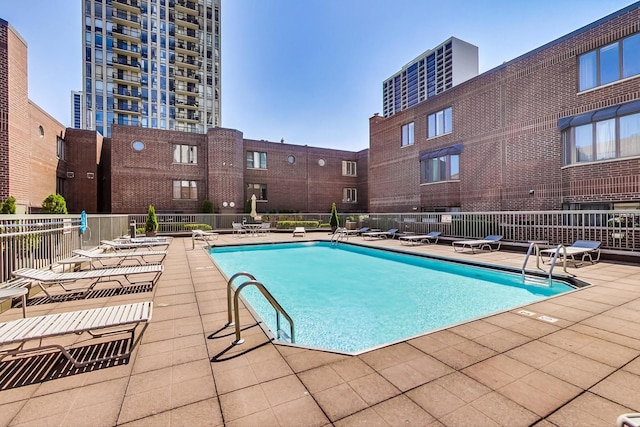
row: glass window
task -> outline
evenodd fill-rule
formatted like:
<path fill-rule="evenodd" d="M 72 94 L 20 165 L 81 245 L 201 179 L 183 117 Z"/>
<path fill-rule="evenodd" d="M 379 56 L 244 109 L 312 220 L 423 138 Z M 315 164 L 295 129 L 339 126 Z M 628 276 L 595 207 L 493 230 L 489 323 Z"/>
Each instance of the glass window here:
<path fill-rule="evenodd" d="M 459 180 L 459 154 L 452 154 L 433 158 L 424 159 L 420 161 L 421 175 L 421 183 L 430 183 L 453 180 Z"/>
<path fill-rule="evenodd" d="M 355 188 L 343 188 L 343 197 L 342 202 L 345 203 L 357 203 L 357 189 Z"/>
<path fill-rule="evenodd" d="M 173 162 L 178 163 L 197 164 L 197 146 L 174 144 L 173 147 Z"/>
<path fill-rule="evenodd" d="M 267 152 L 257 152 L 247 151 L 247 169 L 267 169 Z"/>
<path fill-rule="evenodd" d="M 629 77 L 635 75 L 640 74 L 640 33 L 623 40 L 623 78 Z"/>
<path fill-rule="evenodd" d="M 412 122 L 402 126 L 401 145 L 402 146 L 414 145 L 414 122 Z"/>
<path fill-rule="evenodd" d="M 640 113 L 620 117 L 619 121 L 620 133 L 620 157 L 640 155 Z"/>
<path fill-rule="evenodd" d="M 603 85 L 620 79 L 620 75 L 619 70 L 620 70 L 618 49 L 618 42 L 607 46 L 600 49 L 600 84 Z"/>
<path fill-rule="evenodd" d="M 452 132 L 452 109 L 450 106 L 449 108 L 442 110 L 432 114 L 427 117 L 428 134 L 428 138 L 436 137 L 437 136 Z"/>
<path fill-rule="evenodd" d="M 587 125 L 579 126 L 575 128 L 575 160 L 578 162 L 593 161 L 593 156 L 592 152 L 593 150 L 593 138 L 592 123 Z"/>
<path fill-rule="evenodd" d="M 197 186 L 196 181 L 178 180 L 173 181 L 173 199 L 186 199 L 197 200 Z"/>
<path fill-rule="evenodd" d="M 615 119 L 611 119 L 609 120 L 601 121 L 596 123 L 596 159 L 599 160 L 614 158 L 616 157 L 615 136 Z"/>
<path fill-rule="evenodd" d="M 345 176 L 357 176 L 357 168 L 356 170 L 357 165 L 355 161 L 342 161 L 342 175 Z"/>
<path fill-rule="evenodd" d="M 256 200 L 264 201 L 268 201 L 267 194 L 267 184 L 248 183 L 247 186 L 246 200 L 250 200 L 253 194 L 256 196 Z"/>

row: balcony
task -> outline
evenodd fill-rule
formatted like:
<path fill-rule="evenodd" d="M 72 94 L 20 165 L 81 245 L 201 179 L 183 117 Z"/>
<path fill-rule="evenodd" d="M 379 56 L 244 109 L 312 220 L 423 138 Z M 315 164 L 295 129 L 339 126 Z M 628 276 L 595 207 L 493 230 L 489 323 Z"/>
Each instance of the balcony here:
<path fill-rule="evenodd" d="M 141 80 L 139 75 L 132 75 L 124 74 L 120 72 L 114 72 L 112 75 L 114 82 L 118 83 L 119 82 L 123 82 L 129 84 L 134 84 L 138 86 L 140 86 L 141 83 L 140 79 Z"/>
<path fill-rule="evenodd" d="M 129 26 L 137 28 L 140 28 L 140 19 L 138 15 L 114 9 L 112 14 L 112 18 L 113 22 L 117 25 L 122 25 Z"/>
<path fill-rule="evenodd" d="M 137 89 L 119 88 L 114 88 L 113 90 L 114 98 L 120 99 L 120 98 L 132 100 L 139 100 L 140 98 L 140 93 Z"/>
<path fill-rule="evenodd" d="M 118 43 L 113 45 L 113 52 L 120 55 L 130 55 L 140 59 L 141 53 L 138 46 L 133 44 L 129 45 L 125 43 Z"/>
<path fill-rule="evenodd" d="M 119 57 L 113 56 L 112 62 L 116 68 L 120 68 L 132 70 L 139 71 L 140 63 L 137 59 L 134 59 L 126 57 Z"/>
<path fill-rule="evenodd" d="M 180 13 L 175 13 L 176 24 L 177 24 L 189 29 L 193 29 L 196 30 L 201 29 L 197 18 L 193 16 Z"/>
<path fill-rule="evenodd" d="M 175 31 L 175 35 L 178 40 L 184 40 L 189 42 L 197 43 L 199 42 L 198 37 L 198 31 L 193 29 L 183 29 L 182 27 L 178 27 L 178 30 Z"/>
<path fill-rule="evenodd" d="M 112 8 L 120 10 L 124 10 L 135 13 L 140 13 L 140 4 L 138 0 L 112 0 Z"/>
<path fill-rule="evenodd" d="M 139 106 L 134 104 L 120 103 L 114 103 L 113 108 L 114 112 L 119 112 L 132 113 L 136 115 L 140 115 L 140 108 Z"/>
<path fill-rule="evenodd" d="M 175 9 L 176 11 L 192 15 L 198 15 L 197 4 L 191 1 L 182 0 L 178 0 L 175 4 Z"/>
<path fill-rule="evenodd" d="M 113 38 L 116 40 L 125 40 L 131 42 L 131 41 L 138 42 L 140 39 L 140 31 L 136 29 L 131 29 L 127 27 L 118 25 L 114 26 L 112 31 L 115 37 Z"/>

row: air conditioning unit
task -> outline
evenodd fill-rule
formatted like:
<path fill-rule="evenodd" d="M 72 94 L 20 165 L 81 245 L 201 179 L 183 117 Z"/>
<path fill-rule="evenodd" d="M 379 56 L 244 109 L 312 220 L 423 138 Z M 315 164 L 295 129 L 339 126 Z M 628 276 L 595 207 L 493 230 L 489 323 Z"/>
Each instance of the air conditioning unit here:
<path fill-rule="evenodd" d="M 87 178 L 91 180 L 94 179 L 94 173 L 91 172 L 87 172 Z"/>
<path fill-rule="evenodd" d="M 70 179 L 74 178 L 75 176 L 74 172 L 67 172 L 66 175 L 67 178 Z"/>

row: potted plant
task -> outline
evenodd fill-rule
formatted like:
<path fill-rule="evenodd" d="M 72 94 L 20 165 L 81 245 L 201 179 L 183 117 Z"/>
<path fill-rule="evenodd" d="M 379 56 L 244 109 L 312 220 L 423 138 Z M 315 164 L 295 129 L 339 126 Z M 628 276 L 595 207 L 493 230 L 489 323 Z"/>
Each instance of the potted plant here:
<path fill-rule="evenodd" d="M 145 227 L 145 235 L 151 237 L 156 236 L 157 231 L 158 227 L 158 221 L 156 216 L 155 209 L 153 205 L 149 205 L 147 219 Z"/>
<path fill-rule="evenodd" d="M 329 221 L 331 228 L 331 229 L 334 234 L 336 230 L 339 226 L 339 219 L 335 202 L 333 202 L 332 205 L 330 217 L 330 221 Z"/>

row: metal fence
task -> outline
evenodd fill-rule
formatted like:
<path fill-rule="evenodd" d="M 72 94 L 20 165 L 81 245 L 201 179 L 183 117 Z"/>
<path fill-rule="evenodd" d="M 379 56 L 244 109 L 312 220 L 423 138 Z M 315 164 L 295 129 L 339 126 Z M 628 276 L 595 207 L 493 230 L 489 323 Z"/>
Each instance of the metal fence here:
<path fill-rule="evenodd" d="M 384 230 L 395 228 L 402 232 L 425 234 L 431 231 L 440 231 L 443 237 L 476 239 L 493 234 L 502 235 L 505 241 L 520 243 L 535 241 L 553 245 L 562 244 L 569 245 L 578 240 L 593 240 L 601 242 L 601 249 L 623 251 L 640 251 L 640 210 L 622 211 L 542 211 L 487 212 L 459 213 L 409 213 L 340 215 L 340 225 L 355 228 L 367 227 Z M 129 234 L 131 222 L 135 221 L 137 228 L 143 228 L 146 221 L 146 215 L 88 215 L 86 232 L 80 234 L 80 217 L 72 215 L 0 215 L 0 281 L 6 281 L 15 269 L 26 267 L 37 268 L 48 268 L 61 259 L 71 256 L 74 249 L 97 247 L 101 241 Z M 252 218 L 247 214 L 158 214 L 159 233 L 170 234 L 190 232 L 190 227 L 205 224 L 218 231 L 231 231 L 233 222 L 251 222 Z M 329 213 L 299 213 L 293 214 L 261 214 L 261 221 L 271 223 L 273 229 L 286 227 L 289 221 L 310 221 L 320 224 L 319 228 L 328 228 Z"/>
<path fill-rule="evenodd" d="M 0 283 L 10 279 L 12 271 L 22 268 L 48 268 L 62 259 L 72 256 L 75 249 L 95 247 L 103 240 L 111 239 L 127 232 L 128 215 L 104 215 L 88 216 L 87 221 L 87 227 L 84 233 L 80 232 L 80 217 L 72 215 L 1 215 L 0 220 Z"/>

